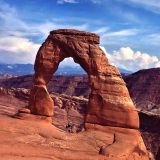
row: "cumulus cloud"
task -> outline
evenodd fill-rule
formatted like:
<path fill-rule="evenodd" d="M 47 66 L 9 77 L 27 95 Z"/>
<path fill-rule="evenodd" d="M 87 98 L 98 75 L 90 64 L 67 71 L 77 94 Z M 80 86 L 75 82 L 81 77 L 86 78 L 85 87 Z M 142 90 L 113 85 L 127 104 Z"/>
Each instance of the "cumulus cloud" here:
<path fill-rule="evenodd" d="M 141 69 L 145 69 L 157 67 L 160 67 L 160 59 L 159 61 L 158 57 L 149 55 L 150 54 L 139 52 L 141 51 L 136 51 L 136 52 L 131 49 L 132 48 L 127 47 L 118 49 L 120 50 L 114 51 L 112 52 L 114 53 L 107 53 L 104 47 L 101 47 L 102 49 L 106 54 L 111 64 L 112 64 L 118 67 L 119 68 L 121 68 L 132 71 L 136 71 Z"/>
<path fill-rule="evenodd" d="M 11 36 L 7 36 L 5 37 L 1 37 L 0 42 L 0 62 L 3 63 L 34 63 L 35 57 L 39 47 L 40 47 L 40 45 L 32 42 L 30 41 L 26 38 Z"/>
<path fill-rule="evenodd" d="M 35 43 L 31 41 L 27 38 L 24 36 L 27 36 L 33 32 L 29 30 L 29 25 L 22 20 L 18 15 L 17 10 L 13 7 L 12 7 L 8 4 L 2 0 L 0 0 L 1 5 L 0 6 L 0 23 L 1 27 L 0 32 L 1 37 L 0 42 L 0 63 L 34 63 L 35 56 L 38 49 L 40 45 Z"/>

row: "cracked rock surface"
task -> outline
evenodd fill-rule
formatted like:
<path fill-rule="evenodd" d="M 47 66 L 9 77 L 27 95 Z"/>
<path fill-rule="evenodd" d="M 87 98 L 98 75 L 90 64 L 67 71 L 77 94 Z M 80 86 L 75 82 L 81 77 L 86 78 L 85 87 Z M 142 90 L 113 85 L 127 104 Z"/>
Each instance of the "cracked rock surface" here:
<path fill-rule="evenodd" d="M 44 122 L 21 120 L 5 116 L 0 115 L 0 141 L 1 147 L 0 154 L 1 160 L 28 160 L 26 159 L 34 160 L 46 160 L 50 159 L 57 160 L 61 159 L 70 160 L 119 160 L 148 160 L 147 152 L 145 151 L 145 147 L 138 131 L 136 130 L 111 127 L 103 127 L 98 125 L 92 126 L 89 125 L 87 130 L 79 133 L 69 133 L 57 128 L 49 123 Z"/>
<path fill-rule="evenodd" d="M 83 105 L 87 100 L 74 97 L 66 99 L 68 97 L 63 95 L 59 98 L 58 95 L 51 95 L 51 97 L 58 99 L 56 104 L 60 106 L 55 106 L 56 113 L 53 119 L 53 125 L 44 120 L 37 116 L 33 117 L 28 113 L 29 118 L 19 119 L 13 118 L 18 109 L 22 108 L 28 103 L 24 101 L 26 100 L 28 94 L 27 94 L 26 90 L 22 91 L 9 91 L 5 90 L 1 92 L 0 97 L 1 102 L 0 105 L 0 143 L 1 147 L 0 152 L 0 159 L 3 160 L 51 160 L 110 160 L 148 160 L 148 154 L 145 147 L 139 131 L 134 129 L 129 129 L 117 127 L 113 127 L 96 125 L 87 123 L 87 130 L 81 130 L 81 132 L 76 133 L 70 133 L 66 131 L 64 127 L 66 122 L 62 111 L 66 114 L 65 107 L 65 103 L 62 105 L 61 99 L 64 102 L 70 100 L 73 106 L 69 106 L 72 108 L 66 108 L 70 112 L 68 118 L 74 122 L 72 123 L 81 123 L 82 118 L 84 112 L 82 108 L 80 108 L 84 106 L 74 106 L 73 104 L 78 102 L 83 100 Z M 22 96 L 14 94 L 11 92 L 18 93 L 24 92 L 27 96 Z M 27 112 L 24 108 L 23 112 Z M 17 96 L 21 96 L 18 99 Z"/>

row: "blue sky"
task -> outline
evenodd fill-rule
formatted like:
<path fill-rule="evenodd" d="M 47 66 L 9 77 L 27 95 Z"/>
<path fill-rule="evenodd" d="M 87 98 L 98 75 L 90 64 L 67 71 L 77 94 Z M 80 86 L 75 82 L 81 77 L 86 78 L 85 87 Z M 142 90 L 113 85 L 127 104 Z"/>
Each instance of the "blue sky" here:
<path fill-rule="evenodd" d="M 98 33 L 101 37 L 101 45 L 105 51 L 110 63 L 115 65 L 118 67 L 131 70 L 135 70 L 154 67 L 160 67 L 160 0 L 91 0 L 22 0 L 0 0 L 0 63 L 34 63 L 36 53 L 40 45 L 45 39 L 51 30 L 63 28 L 71 28 Z M 66 60 L 63 64 L 71 64 L 70 60 Z"/>

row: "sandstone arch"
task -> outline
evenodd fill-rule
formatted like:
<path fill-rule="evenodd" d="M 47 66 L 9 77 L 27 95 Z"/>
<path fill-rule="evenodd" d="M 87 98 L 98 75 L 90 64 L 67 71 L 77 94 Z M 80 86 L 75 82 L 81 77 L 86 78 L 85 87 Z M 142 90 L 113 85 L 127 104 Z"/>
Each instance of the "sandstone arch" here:
<path fill-rule="evenodd" d="M 87 123 L 114 126 L 128 128 L 139 128 L 139 120 L 137 112 L 133 103 L 129 95 L 128 91 L 124 82 L 118 70 L 113 66 L 109 64 L 104 52 L 100 49 L 99 44 L 99 36 L 95 34 L 91 33 L 84 32 L 76 30 L 67 30 L 64 29 L 60 30 L 51 31 L 50 34 L 46 40 L 42 45 L 38 51 L 35 63 L 35 73 L 33 83 L 33 87 L 31 93 L 31 97 L 29 105 L 29 110 L 30 108 L 32 114 L 47 116 L 53 116 L 53 102 L 49 95 L 47 91 L 46 86 L 53 74 L 57 69 L 59 64 L 63 59 L 68 57 L 72 57 L 76 63 L 79 63 L 83 69 L 87 72 L 89 80 L 89 84 L 91 88 L 91 93 L 89 97 L 88 112 L 86 116 L 85 122 Z"/>

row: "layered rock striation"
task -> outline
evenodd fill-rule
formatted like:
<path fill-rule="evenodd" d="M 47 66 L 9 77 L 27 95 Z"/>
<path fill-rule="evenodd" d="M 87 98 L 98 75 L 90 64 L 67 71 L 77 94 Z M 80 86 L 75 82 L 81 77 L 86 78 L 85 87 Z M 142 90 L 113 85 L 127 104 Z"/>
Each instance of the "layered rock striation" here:
<path fill-rule="evenodd" d="M 81 75 L 72 76 L 60 75 L 56 75 L 55 77 L 54 75 L 47 85 L 47 90 L 48 88 L 49 93 L 53 92 L 61 94 L 64 94 L 72 96 L 79 96 L 87 98 L 89 97 L 90 89 L 88 85 L 88 79 L 86 75 L 85 76 Z M 2 80 L 2 82 L 0 82 L 0 86 L 7 89 L 14 88 L 23 88 L 30 89 L 32 86 L 32 75 L 23 75 L 25 76 L 20 76 L 7 79 Z"/>
<path fill-rule="evenodd" d="M 32 91 L 31 92 L 31 98 L 29 106 L 31 113 L 46 116 L 53 116 L 53 103 L 47 91 L 46 86 L 51 79 L 54 72 L 57 70 L 59 63 L 68 57 L 72 57 L 76 63 L 79 63 L 83 69 L 87 72 L 89 81 L 89 85 L 91 89 L 91 92 L 89 96 L 88 110 L 85 121 L 86 123 L 97 124 L 106 126 L 107 125 L 128 128 L 139 128 L 139 120 L 137 112 L 133 103 L 129 95 L 128 91 L 124 82 L 119 72 L 115 67 L 110 65 L 104 53 L 99 46 L 99 36 L 95 34 L 74 30 L 55 30 L 57 31 L 52 31 L 46 40 L 42 45 L 38 51 L 35 63 L 35 72 Z"/>

